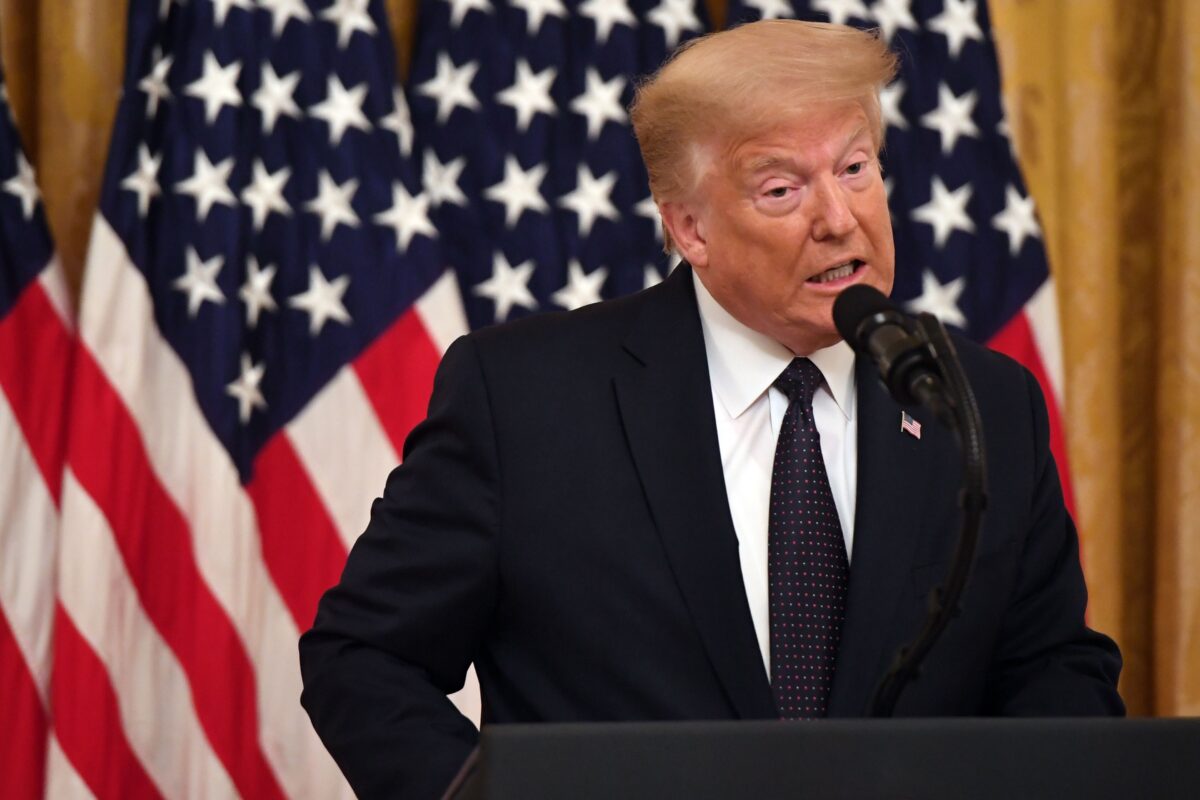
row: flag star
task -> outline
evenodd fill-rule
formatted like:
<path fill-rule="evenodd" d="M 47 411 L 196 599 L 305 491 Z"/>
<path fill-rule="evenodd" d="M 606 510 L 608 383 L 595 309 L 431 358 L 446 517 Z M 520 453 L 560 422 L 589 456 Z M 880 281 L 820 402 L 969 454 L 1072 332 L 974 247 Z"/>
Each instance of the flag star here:
<path fill-rule="evenodd" d="M 471 62 L 456 68 L 448 53 L 439 53 L 435 77 L 417 87 L 418 93 L 434 98 L 437 103 L 437 120 L 439 124 L 445 123 L 457 105 L 470 110 L 479 110 L 480 103 L 469 87 L 478 70 L 478 62 Z"/>
<path fill-rule="evenodd" d="M 265 362 L 255 365 L 248 354 L 243 353 L 241 357 L 241 367 L 239 377 L 225 387 L 227 394 L 237 400 L 239 421 L 244 425 L 248 422 L 254 409 L 265 409 L 267 405 L 259 387 L 265 373 Z"/>
<path fill-rule="evenodd" d="M 656 239 L 661 242 L 663 238 L 662 218 L 657 205 L 652 196 L 648 196 L 633 206 L 635 213 L 648 219 L 654 224 Z"/>
<path fill-rule="evenodd" d="M 527 32 L 530 37 L 536 36 L 546 16 L 553 16 L 561 19 L 566 17 L 567 11 L 560 0 L 512 0 L 512 5 L 524 9 L 526 13 Z"/>
<path fill-rule="evenodd" d="M 534 269 L 534 261 L 528 260 L 515 267 L 511 266 L 502 253 L 498 251 L 494 255 L 492 276 L 474 287 L 472 291 L 475 295 L 491 299 L 495 304 L 495 322 L 502 322 L 507 318 L 512 308 L 517 305 L 535 311 L 539 305 L 527 286 Z"/>
<path fill-rule="evenodd" d="M 295 19 L 302 22 L 310 22 L 313 18 L 304 0 L 258 0 L 258 5 L 272 14 L 272 32 L 275 37 L 279 37 L 291 19 Z"/>
<path fill-rule="evenodd" d="M 811 4 L 813 8 L 826 14 L 832 23 L 839 24 L 846 24 L 851 17 L 866 21 L 872 20 L 871 13 L 861 0 L 813 0 Z"/>
<path fill-rule="evenodd" d="M 932 195 L 929 202 L 911 211 L 912 219 L 933 226 L 935 246 L 942 249 L 954 229 L 973 234 L 975 226 L 966 210 L 972 191 L 970 183 L 965 183 L 951 193 L 940 178 L 935 176 L 932 182 Z"/>
<path fill-rule="evenodd" d="M 204 302 L 210 301 L 218 305 L 224 305 L 225 297 L 216 283 L 217 276 L 223 266 L 224 260 L 219 254 L 206 261 L 202 261 L 194 248 L 189 247 L 187 252 L 185 273 L 172 283 L 173 288 L 186 293 L 189 317 L 195 318 Z"/>
<path fill-rule="evenodd" d="M 662 282 L 663 278 L 657 267 L 651 264 L 644 265 L 643 284 L 643 288 L 647 289 L 659 284 Z"/>
<path fill-rule="evenodd" d="M 926 24 L 927 28 L 946 36 L 950 55 L 954 58 L 958 58 L 965 43 L 969 39 L 983 42 L 983 34 L 976 17 L 977 7 L 975 0 L 947 0 L 942 13 L 928 20 Z"/>
<path fill-rule="evenodd" d="M 674 48 L 679 41 L 682 33 L 689 30 L 699 30 L 701 26 L 694 9 L 693 0 L 662 0 L 657 6 L 645 15 L 648 20 L 663 30 L 667 48 Z"/>
<path fill-rule="evenodd" d="M 907 306 L 912 313 L 930 313 L 946 324 L 965 329 L 968 321 L 957 304 L 965 287 L 966 277 L 960 276 L 943 285 L 931 271 L 927 269 L 922 274 L 922 294 L 908 302 Z"/>
<path fill-rule="evenodd" d="M 387 210 L 372 217 L 377 224 L 391 226 L 395 232 L 398 250 L 406 251 L 414 235 L 421 234 L 430 238 L 436 238 L 437 232 L 429 217 L 430 198 L 423 193 L 413 198 L 401 182 L 393 182 L 393 205 Z"/>
<path fill-rule="evenodd" d="M 414 133 L 411 121 L 410 110 L 402 90 L 397 87 L 393 91 L 393 110 L 379 121 L 379 126 L 383 129 L 391 132 L 396 135 L 401 154 L 406 157 L 411 154 Z"/>
<path fill-rule="evenodd" d="M 550 88 L 557 75 L 557 70 L 551 66 L 539 73 L 534 73 L 526 59 L 517 59 L 514 81 L 512 85 L 496 93 L 496 101 L 509 106 L 515 111 L 518 130 L 523 132 L 527 130 L 535 113 L 541 112 L 551 116 L 556 115 L 556 106 L 550 94 Z"/>
<path fill-rule="evenodd" d="M 365 82 L 348 91 L 335 74 L 328 77 L 328 92 L 325 100 L 310 107 L 308 112 L 310 116 L 326 121 L 329 125 L 331 146 L 336 147 L 340 142 L 348 128 L 353 127 L 366 132 L 371 131 L 371 124 L 362 109 L 369 85 Z"/>
<path fill-rule="evenodd" d="M 23 216 L 27 219 L 31 219 L 39 201 L 40 193 L 37 185 L 35 173 L 31 165 L 22 152 L 18 151 L 16 161 L 17 172 L 2 185 L 5 191 L 19 198 L 21 203 Z"/>
<path fill-rule="evenodd" d="M 586 0 L 577 7 L 579 13 L 592 19 L 596 26 L 596 33 L 597 41 L 602 44 L 606 42 L 610 35 L 614 25 L 619 24 L 634 28 L 637 24 L 636 18 L 628 6 L 627 0 Z"/>
<path fill-rule="evenodd" d="M 319 14 L 322 19 L 332 22 L 338 26 L 338 47 L 344 49 L 355 31 L 362 31 L 368 34 L 374 34 L 377 30 L 376 26 L 369 13 L 368 7 L 370 0 L 334 0 L 333 4 Z"/>
<path fill-rule="evenodd" d="M 304 205 L 305 210 L 318 214 L 321 218 L 321 239 L 328 242 L 339 222 L 352 228 L 359 227 L 360 222 L 351 205 L 352 199 L 358 188 L 359 181 L 352 178 L 340 185 L 335 182 L 328 171 L 322 170 L 318 176 L 318 192 L 315 198 Z"/>
<path fill-rule="evenodd" d="M 458 182 L 466 165 L 466 156 L 461 156 L 443 165 L 431 148 L 425 151 L 423 161 L 423 182 L 430 206 L 436 207 L 445 202 L 464 207 L 468 206 L 468 199 L 461 189 Z"/>
<path fill-rule="evenodd" d="M 1033 198 L 1029 196 L 1023 197 L 1016 187 L 1010 184 L 1005 189 L 1006 201 L 1005 209 L 993 218 L 992 223 L 993 227 L 1004 232 L 1009 240 L 1010 254 L 1015 257 L 1020 251 L 1027 237 L 1040 238 L 1041 230 L 1036 218 Z"/>
<path fill-rule="evenodd" d="M 263 310 L 272 311 L 278 310 L 276 303 L 270 292 L 270 288 L 277 271 L 276 267 L 269 265 L 264 268 L 260 268 L 256 258 L 250 256 L 247 261 L 248 273 L 245 282 L 239 290 L 238 296 L 245 303 L 247 323 L 250 328 L 256 327 L 259 316 Z"/>
<path fill-rule="evenodd" d="M 939 133 L 943 155 L 949 155 L 960 136 L 978 137 L 981 133 L 971 117 L 977 102 L 977 91 L 971 90 L 958 97 L 954 95 L 946 83 L 940 83 L 938 89 L 938 107 L 920 117 L 923 126 L 933 129 Z"/>
<path fill-rule="evenodd" d="M 241 64 L 235 61 L 226 66 L 222 67 L 211 50 L 205 53 L 202 77 L 185 87 L 185 93 L 204 101 L 206 122 L 211 125 L 216 119 L 223 105 L 234 107 L 242 106 L 242 97 L 236 86 L 240 74 Z"/>
<path fill-rule="evenodd" d="M 269 62 L 263 63 L 260 85 L 252 97 L 255 106 L 262 114 L 263 133 L 268 134 L 272 133 L 279 116 L 284 115 L 297 119 L 301 118 L 301 110 L 295 101 L 294 94 L 301 77 L 299 70 L 283 77 L 279 77 Z"/>
<path fill-rule="evenodd" d="M 884 87 L 880 93 L 880 101 L 882 116 L 886 125 L 902 130 L 908 129 L 908 122 L 900 108 L 900 103 L 906 89 L 904 82 L 898 80 Z"/>
<path fill-rule="evenodd" d="M 194 170 L 192 176 L 176 184 L 176 192 L 193 196 L 197 205 L 197 218 L 201 223 L 205 220 L 214 204 L 219 203 L 233 207 L 237 201 L 228 184 L 229 177 L 235 163 L 233 155 L 214 166 L 202 149 L 198 149 L 194 159 Z"/>
<path fill-rule="evenodd" d="M 606 122 L 611 121 L 621 124 L 627 120 L 627 114 L 620 101 L 620 97 L 625 87 L 625 78 L 619 75 L 606 82 L 602 80 L 599 73 L 596 69 L 589 67 L 586 72 L 584 92 L 571 101 L 570 107 L 572 111 L 586 117 L 588 140 L 594 140 L 599 136 Z"/>
<path fill-rule="evenodd" d="M 903 29 L 914 31 L 918 30 L 917 24 L 911 13 L 911 0 L 877 0 L 871 11 L 871 15 L 882 31 L 884 40 L 890 42 L 897 31 Z"/>
<path fill-rule="evenodd" d="M 505 161 L 503 178 L 500 182 L 484 189 L 484 196 L 488 199 L 505 205 L 505 225 L 510 228 L 515 227 L 522 214 L 527 210 L 545 213 L 549 211 L 549 206 L 541 194 L 539 188 L 547 173 L 547 167 L 544 163 L 536 165 L 527 171 L 523 170 L 514 155 L 507 155 Z"/>
<path fill-rule="evenodd" d="M 598 302 L 601 298 L 600 294 L 601 288 L 608 275 L 608 268 L 601 267 L 596 269 L 589 274 L 585 273 L 579 261 L 572 259 L 568 262 L 568 272 L 567 285 L 552 294 L 551 299 L 557 304 L 568 310 L 574 310 L 583 306 Z"/>
<path fill-rule="evenodd" d="M 793 16 L 793 10 L 788 0 L 745 0 L 745 4 L 757 10 L 761 19 L 771 19 L 788 18 Z"/>
<path fill-rule="evenodd" d="M 149 73 L 139 82 L 138 86 L 147 96 L 146 117 L 152 119 L 156 114 L 160 101 L 170 99 L 172 95 L 167 84 L 167 77 L 173 63 L 173 56 L 160 57 L 156 51 L 154 63 Z"/>
<path fill-rule="evenodd" d="M 159 15 L 159 19 L 166 19 L 173 4 L 174 0 L 160 0 Z"/>
<path fill-rule="evenodd" d="M 617 178 L 617 171 L 612 171 L 597 179 L 586 165 L 580 164 L 578 168 L 576 188 L 559 199 L 559 205 L 574 211 L 578 216 L 578 222 L 581 237 L 588 235 L 597 217 L 602 217 L 614 221 L 619 220 L 619 215 L 610 198 Z"/>
<path fill-rule="evenodd" d="M 285 216 L 291 216 L 291 208 L 283 196 L 283 188 L 291 177 L 292 171 L 290 167 L 285 166 L 275 173 L 268 172 L 261 158 L 253 163 L 253 176 L 251 181 L 242 191 L 242 203 L 250 208 L 255 231 L 261 231 L 270 212 L 275 212 Z"/>
<path fill-rule="evenodd" d="M 349 275 L 342 275 L 331 281 L 327 281 L 318 266 L 314 265 L 309 268 L 309 288 L 304 292 L 288 298 L 288 306 L 305 311 L 310 315 L 309 330 L 311 336 L 316 337 L 330 319 L 345 325 L 352 324 L 352 318 L 343 304 L 342 298 L 348 287 L 350 280 Z"/>
<path fill-rule="evenodd" d="M 223 25 L 229 11 L 233 6 L 245 10 L 251 10 L 253 6 L 252 0 L 213 0 L 214 8 L 214 16 L 215 20 L 218 25 Z"/>
<path fill-rule="evenodd" d="M 121 182 L 121 188 L 132 191 L 137 195 L 139 217 L 145 217 L 148 212 L 151 199 L 158 196 L 161 192 L 157 177 L 162 160 L 161 154 L 157 157 L 151 156 L 148 146 L 141 144 L 138 151 L 138 167 Z"/>
<path fill-rule="evenodd" d="M 452 27 L 458 28 L 468 13 L 473 9 L 486 13 L 490 13 L 491 7 L 489 0 L 447 0 L 451 7 L 450 12 L 450 19 Z"/>

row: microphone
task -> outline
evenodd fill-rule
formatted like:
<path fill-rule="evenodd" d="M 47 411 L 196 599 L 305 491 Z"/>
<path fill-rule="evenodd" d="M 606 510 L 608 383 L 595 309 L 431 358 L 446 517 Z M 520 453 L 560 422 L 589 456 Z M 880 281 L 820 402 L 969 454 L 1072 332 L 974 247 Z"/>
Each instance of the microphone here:
<path fill-rule="evenodd" d="M 962 369 L 954 347 L 942 324 L 928 312 L 913 317 L 903 313 L 876 289 L 858 283 L 843 291 L 834 301 L 833 318 L 837 330 L 855 351 L 872 359 L 892 397 L 902 404 L 918 403 L 930 409 L 954 434 L 963 456 L 963 486 L 958 498 L 963 514 L 959 538 L 947 577 L 929 596 L 928 613 L 915 639 L 901 648 L 873 693 L 869 713 L 873 716 L 891 716 L 903 689 L 918 676 L 921 664 L 960 609 L 960 599 L 968 581 L 986 503 L 986 461 L 982 422 L 974 395 Z"/>
<path fill-rule="evenodd" d="M 919 404 L 933 409 L 939 416 L 946 409 L 947 397 L 937 355 L 928 338 L 913 318 L 902 312 L 885 296 L 873 287 L 863 284 L 856 284 L 844 290 L 836 299 L 833 308 L 833 320 L 839 333 L 857 353 L 867 356 L 875 363 L 889 392 L 897 402 L 908 405 Z"/>

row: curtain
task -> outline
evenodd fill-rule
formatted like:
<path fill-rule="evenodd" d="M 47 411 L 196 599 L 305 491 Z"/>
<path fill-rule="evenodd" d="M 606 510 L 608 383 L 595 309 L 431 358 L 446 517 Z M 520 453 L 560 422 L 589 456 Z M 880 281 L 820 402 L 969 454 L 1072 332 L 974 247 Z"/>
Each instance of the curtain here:
<path fill-rule="evenodd" d="M 1200 6 L 1190 0 L 1129 3 L 1118 0 L 992 0 L 1011 126 L 1028 182 L 1040 208 L 1061 305 L 1066 383 L 1066 422 L 1090 596 L 1090 621 L 1118 639 L 1127 660 L 1121 689 L 1134 713 L 1200 715 L 1200 163 Z"/>
<path fill-rule="evenodd" d="M 1066 422 L 1085 568 L 1091 589 L 1090 622 L 1118 639 L 1127 660 L 1121 688 L 1133 714 L 1200 715 L 1200 5 L 1189 0 L 992 0 L 990 5 L 1005 77 L 1005 96 L 1015 143 L 1040 214 L 1060 297 L 1064 342 Z M 77 292 L 121 80 L 127 0 L 0 0 L 0 50 L 16 119 L 41 182 L 50 223 L 72 287 Z M 417 0 L 386 0 L 402 74 L 414 35 Z M 723 0 L 708 0 L 714 22 L 724 19 Z"/>
<path fill-rule="evenodd" d="M 92 216 L 95 210 L 112 121 L 122 79 L 126 0 L 0 0 L 0 49 L 15 117 L 31 162 L 36 166 L 49 220 L 73 292 L 77 294 Z"/>

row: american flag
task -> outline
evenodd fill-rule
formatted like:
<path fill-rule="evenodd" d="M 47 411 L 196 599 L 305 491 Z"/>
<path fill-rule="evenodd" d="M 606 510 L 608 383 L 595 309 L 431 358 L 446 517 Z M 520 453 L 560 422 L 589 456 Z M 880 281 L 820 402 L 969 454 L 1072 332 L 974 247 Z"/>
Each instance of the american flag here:
<path fill-rule="evenodd" d="M 796 18 L 876 28 L 901 59 L 900 75 L 881 95 L 887 131 L 883 163 L 893 221 L 897 268 L 893 296 L 913 312 L 931 312 L 949 326 L 1023 363 L 1037 378 L 1046 397 L 1051 427 L 1051 447 L 1057 462 L 1068 506 L 1073 506 L 1060 416 L 1063 376 L 1057 301 L 1033 200 L 1028 194 L 1011 144 L 1002 104 L 999 68 L 986 3 L 982 0 L 731 0 L 729 24 L 763 18 Z"/>
<path fill-rule="evenodd" d="M 62 758 L 48 779 L 98 797 L 349 797 L 350 790 L 299 706 L 298 635 L 311 624 L 319 595 L 333 584 L 409 429 L 422 415 L 441 350 L 467 326 L 453 275 L 443 270 L 438 237 L 411 157 L 412 137 L 381 0 L 134 0 L 130 3 L 125 78 L 85 272 L 62 498 L 62 551 L 52 704 Z"/>
<path fill-rule="evenodd" d="M 921 423 L 906 412 L 902 411 L 901 424 L 901 430 L 909 434 L 917 439 L 921 439 Z"/>
<path fill-rule="evenodd" d="M 125 83 L 91 244 L 67 404 L 70 335 L 60 283 L 30 173 L 0 123 L 0 350 L 0 489 L 33 509 L 0 530 L 0 665 L 5 713 L 32 732 L 0 747 L 0 768 L 27 779 L 37 797 L 45 752 L 45 795 L 57 797 L 337 797 L 350 792 L 300 709 L 296 638 L 311 622 L 318 596 L 335 579 L 408 430 L 422 415 L 440 352 L 467 328 L 634 291 L 659 280 L 669 267 L 625 110 L 637 77 L 654 69 L 678 42 L 708 29 L 701 3 L 684 0 L 511 0 L 431 0 L 422 4 L 407 104 L 396 87 L 381 0 L 131 0 Z M 1054 300 L 1034 219 L 1000 125 L 998 78 L 984 8 L 972 9 L 977 38 L 957 1 L 943 24 L 897 0 L 814 2 L 810 5 L 850 22 L 877 24 L 906 50 L 905 75 L 889 96 L 889 162 L 900 264 L 897 292 L 1001 349 L 1021 351 L 1055 397 Z M 65 474 L 55 468 L 66 426 L 55 422 L 70 405 Z M 57 602 L 53 594 L 55 520 L 62 513 Z M 777 15 L 813 10 L 764 2 Z"/>
<path fill-rule="evenodd" d="M 55 615 L 54 576 L 72 332 L 65 285 L 54 252 L 33 170 L 20 145 L 0 75 L 0 706 L 3 710 L 4 732 L 0 739 L 0 773 L 6 798 L 41 798 L 49 737 L 50 680 L 53 663 L 52 628 Z"/>
<path fill-rule="evenodd" d="M 662 251 L 660 223 L 626 111 L 638 78 L 650 74 L 681 41 L 709 30 L 702 3 L 689 0 L 589 0 L 569 5 L 559 0 L 427 0 L 422 4 L 409 88 L 416 144 L 421 153 L 425 185 L 443 241 L 446 259 L 456 270 L 472 328 L 549 309 L 571 309 L 605 298 L 636 291 L 661 280 L 670 265 Z"/>

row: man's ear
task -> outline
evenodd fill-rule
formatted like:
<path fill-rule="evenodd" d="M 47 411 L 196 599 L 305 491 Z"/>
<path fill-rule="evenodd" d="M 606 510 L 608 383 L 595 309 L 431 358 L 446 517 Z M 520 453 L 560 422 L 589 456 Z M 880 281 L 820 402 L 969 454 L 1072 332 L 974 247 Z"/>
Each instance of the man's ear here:
<path fill-rule="evenodd" d="M 660 205 L 660 211 L 664 226 L 667 230 L 679 253 L 688 263 L 697 268 L 704 268 L 708 263 L 707 242 L 707 233 L 705 225 L 696 206 L 690 203 L 667 202 Z"/>

